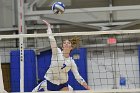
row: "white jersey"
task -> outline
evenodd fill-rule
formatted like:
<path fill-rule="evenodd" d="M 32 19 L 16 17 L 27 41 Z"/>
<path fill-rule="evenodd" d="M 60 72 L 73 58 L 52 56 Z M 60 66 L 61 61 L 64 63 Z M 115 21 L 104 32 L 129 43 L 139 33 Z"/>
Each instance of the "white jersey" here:
<path fill-rule="evenodd" d="M 73 61 L 72 57 L 66 58 L 64 57 L 62 52 L 60 48 L 57 48 L 57 53 L 55 56 L 53 53 L 51 60 L 51 64 L 49 68 L 44 77 L 51 82 L 58 85 L 61 84 L 66 83 L 68 80 L 68 71 L 70 71 L 70 69 L 73 73 L 77 81 L 81 84 L 86 81 L 84 81 L 84 80 L 80 75 L 77 69 L 77 67 L 74 60 Z"/>

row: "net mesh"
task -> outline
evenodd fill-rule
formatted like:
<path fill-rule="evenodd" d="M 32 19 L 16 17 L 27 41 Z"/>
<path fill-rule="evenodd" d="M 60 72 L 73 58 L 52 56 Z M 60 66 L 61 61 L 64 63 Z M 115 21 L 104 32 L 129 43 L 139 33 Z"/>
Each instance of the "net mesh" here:
<path fill-rule="evenodd" d="M 139 93 L 140 91 L 139 86 L 140 88 L 139 61 L 140 60 L 139 53 L 140 50 L 139 45 L 140 36 L 139 38 L 139 30 L 132 32 L 128 30 L 122 34 L 120 30 L 118 34 L 116 31 L 108 32 L 103 31 L 101 32 L 88 32 L 90 33 L 85 32 L 69 33 L 54 33 L 54 34 L 58 47 L 62 48 L 62 43 L 64 39 L 69 39 L 75 36 L 80 37 L 80 46 L 76 50 L 71 56 L 76 62 L 80 75 L 85 79 L 88 84 L 93 90 L 81 90 L 81 85 L 73 82 L 73 78 L 70 84 L 74 90 L 66 93 L 93 93 L 91 92 L 98 93 L 118 93 L 122 92 L 129 93 Z M 5 90 L 9 92 L 20 92 L 20 65 L 19 67 L 20 59 L 20 55 L 18 54 L 20 49 L 19 43 L 21 42 L 19 38 L 24 38 L 23 44 L 26 51 L 24 58 L 24 61 L 29 61 L 24 63 L 25 65 L 24 70 L 24 80 L 25 78 L 24 84 L 25 92 L 31 92 L 33 88 L 37 86 L 44 78 L 44 76 L 50 64 L 46 64 L 50 59 L 51 53 L 51 49 L 49 40 L 47 34 L 29 34 L 27 35 L 1 35 L 0 45 L 1 67 L 2 74 L 4 85 Z M 116 44 L 108 44 L 107 39 L 112 37 L 116 39 Z M 81 49 L 85 49 L 85 51 L 81 53 Z M 81 64 L 83 60 L 83 66 Z M 69 77 L 71 79 L 71 73 Z M 50 91 L 46 93 L 52 93 Z M 25 69 L 29 72 L 27 73 Z M 55 93 L 59 93 L 58 91 Z M 30 52 L 33 51 L 34 53 Z M 62 93 L 64 92 L 59 92 Z"/>

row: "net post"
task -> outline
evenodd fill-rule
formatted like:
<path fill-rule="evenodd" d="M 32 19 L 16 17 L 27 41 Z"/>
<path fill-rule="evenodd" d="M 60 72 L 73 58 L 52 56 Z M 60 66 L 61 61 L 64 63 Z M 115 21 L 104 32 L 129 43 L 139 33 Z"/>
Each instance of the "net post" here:
<path fill-rule="evenodd" d="M 24 47 L 23 43 L 24 37 L 20 36 L 22 37 L 19 37 L 19 41 L 20 41 L 19 45 L 20 49 L 20 93 L 23 93 L 24 91 Z M 24 11 L 24 1 L 26 0 L 17 0 L 18 8 L 18 30 L 19 34 L 24 34 L 25 32 L 25 21 L 24 16 L 25 18 Z"/>
<path fill-rule="evenodd" d="M 21 93 L 24 92 L 24 43 L 23 42 L 24 38 L 22 37 L 19 38 L 20 44 L 20 91 Z"/>

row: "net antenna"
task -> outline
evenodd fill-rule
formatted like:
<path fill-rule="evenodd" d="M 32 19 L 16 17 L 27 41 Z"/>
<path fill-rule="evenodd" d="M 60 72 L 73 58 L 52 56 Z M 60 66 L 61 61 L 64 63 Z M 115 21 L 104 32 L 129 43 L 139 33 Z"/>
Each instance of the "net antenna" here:
<path fill-rule="evenodd" d="M 1 55 L 0 57 L 0 82 L 1 80 L 0 89 L 0 93 L 8 93 L 8 92 L 4 90 L 4 86 L 2 73 L 1 62 Z"/>

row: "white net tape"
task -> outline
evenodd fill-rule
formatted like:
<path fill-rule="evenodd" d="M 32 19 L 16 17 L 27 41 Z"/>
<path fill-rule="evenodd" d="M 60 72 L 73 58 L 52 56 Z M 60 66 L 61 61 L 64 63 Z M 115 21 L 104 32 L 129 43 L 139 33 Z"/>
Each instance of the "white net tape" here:
<path fill-rule="evenodd" d="M 116 30 L 114 31 L 97 31 L 91 32 L 93 31 L 89 32 L 74 32 L 60 33 L 54 33 L 51 35 L 56 36 L 76 36 L 74 35 L 78 36 L 83 35 L 83 36 L 88 35 L 94 35 L 92 36 L 99 35 L 114 34 L 131 34 L 140 33 L 140 30 Z M 13 38 L 18 38 L 23 37 L 23 38 L 27 37 L 31 37 L 29 38 L 34 37 L 47 37 L 50 35 L 46 34 L 20 34 L 16 35 L 0 35 L 0 39 L 4 38 L 2 39 L 6 38 L 4 39 Z"/>
<path fill-rule="evenodd" d="M 111 89 L 107 90 L 97 90 L 99 91 L 95 90 L 97 91 L 91 90 L 87 90 L 73 91 L 54 91 L 40 92 L 37 93 L 140 93 L 140 89 Z"/>

